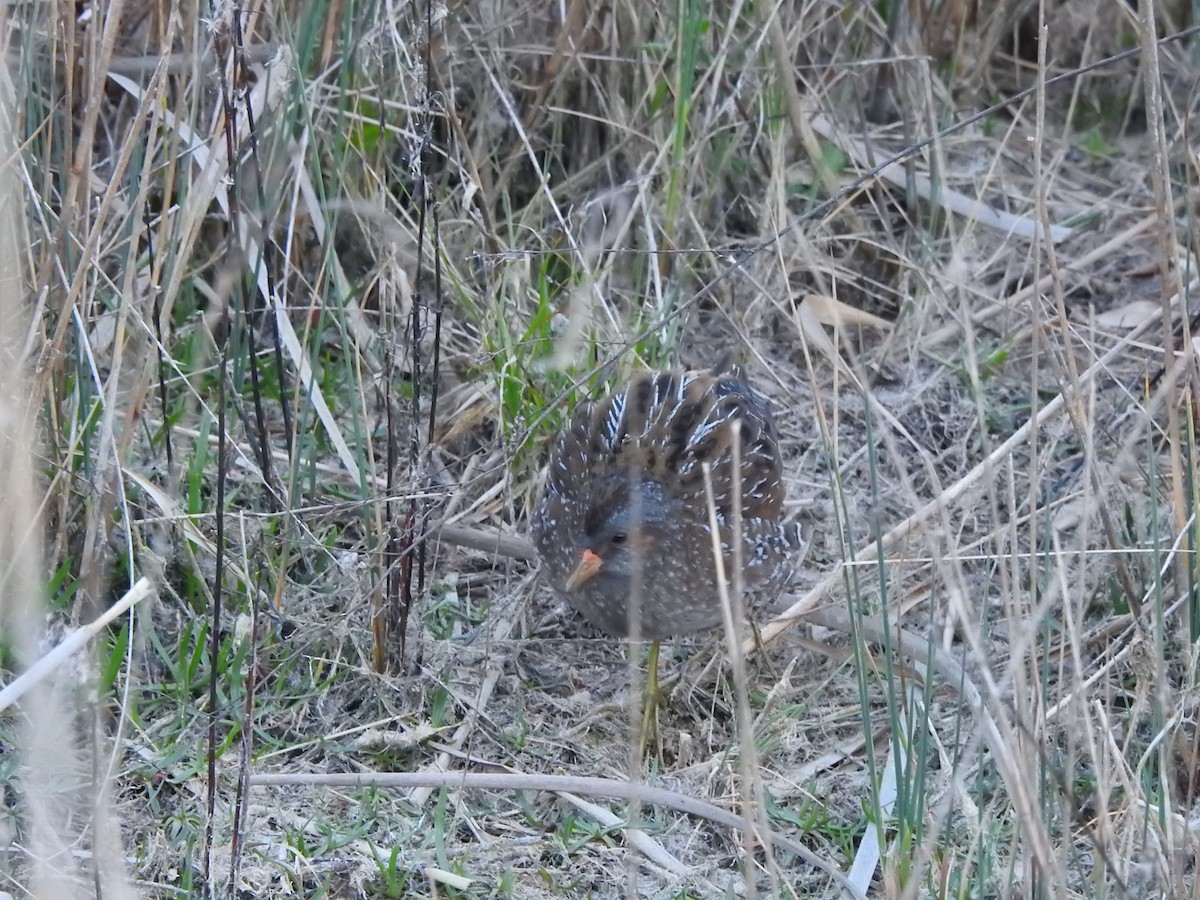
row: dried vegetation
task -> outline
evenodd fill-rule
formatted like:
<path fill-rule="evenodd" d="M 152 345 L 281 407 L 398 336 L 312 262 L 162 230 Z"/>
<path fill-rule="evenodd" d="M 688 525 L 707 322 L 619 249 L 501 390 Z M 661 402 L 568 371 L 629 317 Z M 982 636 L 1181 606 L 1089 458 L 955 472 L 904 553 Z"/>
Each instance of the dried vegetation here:
<path fill-rule="evenodd" d="M 1196 870 L 1198 584 L 1194 210 L 1196 171 L 1193 9 L 1188 3 L 1024 2 L 511 2 L 428 4 L 284 0 L 274 5 L 52 4 L 8 8 L 10 77 L 2 105 L 4 246 L 4 531 L 0 889 L 16 896 L 430 896 L 479 897 L 1193 896 Z M 664 648 L 670 692 L 653 761 L 643 768 L 632 749 L 642 654 L 587 627 L 539 583 L 523 534 L 547 443 L 569 408 L 640 367 L 706 366 L 729 353 L 773 400 L 784 442 L 791 512 L 813 531 L 805 567 L 779 609 L 754 611 L 759 640 L 702 636 Z M 124 599 L 81 654 L 53 664 L 32 689 L 13 679 L 72 629 Z"/>

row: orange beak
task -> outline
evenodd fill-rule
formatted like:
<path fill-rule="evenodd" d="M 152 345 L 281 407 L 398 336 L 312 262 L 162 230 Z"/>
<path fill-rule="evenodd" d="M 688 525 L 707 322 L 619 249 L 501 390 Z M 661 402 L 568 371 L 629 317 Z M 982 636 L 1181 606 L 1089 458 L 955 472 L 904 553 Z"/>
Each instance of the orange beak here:
<path fill-rule="evenodd" d="M 590 549 L 584 549 L 580 555 L 580 559 L 576 567 L 567 580 L 566 585 L 567 590 L 573 590 L 596 575 L 602 566 L 603 560 Z"/>

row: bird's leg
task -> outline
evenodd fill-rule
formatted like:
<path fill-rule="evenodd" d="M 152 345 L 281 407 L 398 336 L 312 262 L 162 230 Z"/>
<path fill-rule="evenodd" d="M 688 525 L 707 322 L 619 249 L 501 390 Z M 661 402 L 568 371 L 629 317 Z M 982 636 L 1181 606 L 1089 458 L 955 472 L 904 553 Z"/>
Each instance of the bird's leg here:
<path fill-rule="evenodd" d="M 777 679 L 783 675 L 776 667 L 768 655 L 765 653 L 766 645 L 763 641 L 761 631 L 756 621 L 750 620 L 754 649 L 754 659 L 759 666 L 764 666 L 767 672 Z"/>
<path fill-rule="evenodd" d="M 651 643 L 648 653 L 646 683 L 642 699 L 642 715 L 641 726 L 638 742 L 638 758 L 640 762 L 645 762 L 647 746 L 654 743 L 658 758 L 662 759 L 663 751 L 658 713 L 666 698 L 659 686 L 658 675 L 658 665 L 660 642 L 656 640 Z"/>

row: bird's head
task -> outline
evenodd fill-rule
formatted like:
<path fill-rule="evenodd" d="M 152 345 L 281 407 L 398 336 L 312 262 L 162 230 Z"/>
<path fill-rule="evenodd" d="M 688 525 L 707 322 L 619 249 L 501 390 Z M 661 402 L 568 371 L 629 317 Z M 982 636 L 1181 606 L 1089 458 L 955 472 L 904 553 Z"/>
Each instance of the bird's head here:
<path fill-rule="evenodd" d="M 575 535 L 570 550 L 574 564 L 564 584 L 568 592 L 584 589 L 610 594 L 628 594 L 638 576 L 643 576 L 667 551 L 671 536 L 677 532 L 679 511 L 677 505 L 660 484 L 652 480 L 630 481 L 626 476 L 602 481 L 588 500 L 588 508 L 582 519 L 582 530 Z"/>

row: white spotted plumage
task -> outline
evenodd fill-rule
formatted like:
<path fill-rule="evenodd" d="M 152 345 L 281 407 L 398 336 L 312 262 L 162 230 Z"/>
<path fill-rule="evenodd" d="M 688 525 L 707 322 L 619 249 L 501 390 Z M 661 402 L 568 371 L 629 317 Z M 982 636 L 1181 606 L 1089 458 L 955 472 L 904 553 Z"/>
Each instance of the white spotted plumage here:
<path fill-rule="evenodd" d="M 532 520 L 532 535 L 549 581 L 566 600 L 598 626 L 614 634 L 638 633 L 651 640 L 715 626 L 721 617 L 704 473 L 709 471 L 725 571 L 731 572 L 734 541 L 741 540 L 742 584 L 755 596 L 775 595 L 788 580 L 799 544 L 794 527 L 781 524 L 783 493 L 780 456 L 767 403 L 735 374 L 710 371 L 649 373 L 637 377 L 623 390 L 578 411 L 555 443 L 542 496 Z M 601 562 L 583 578 L 578 577 L 584 550 Z M 740 438 L 739 472 L 733 472 L 733 433 Z M 731 507 L 737 493 L 742 503 L 740 518 Z M 733 520 L 740 519 L 741 535 L 733 534 Z M 733 478 L 740 480 L 740 491 L 733 491 Z"/>

